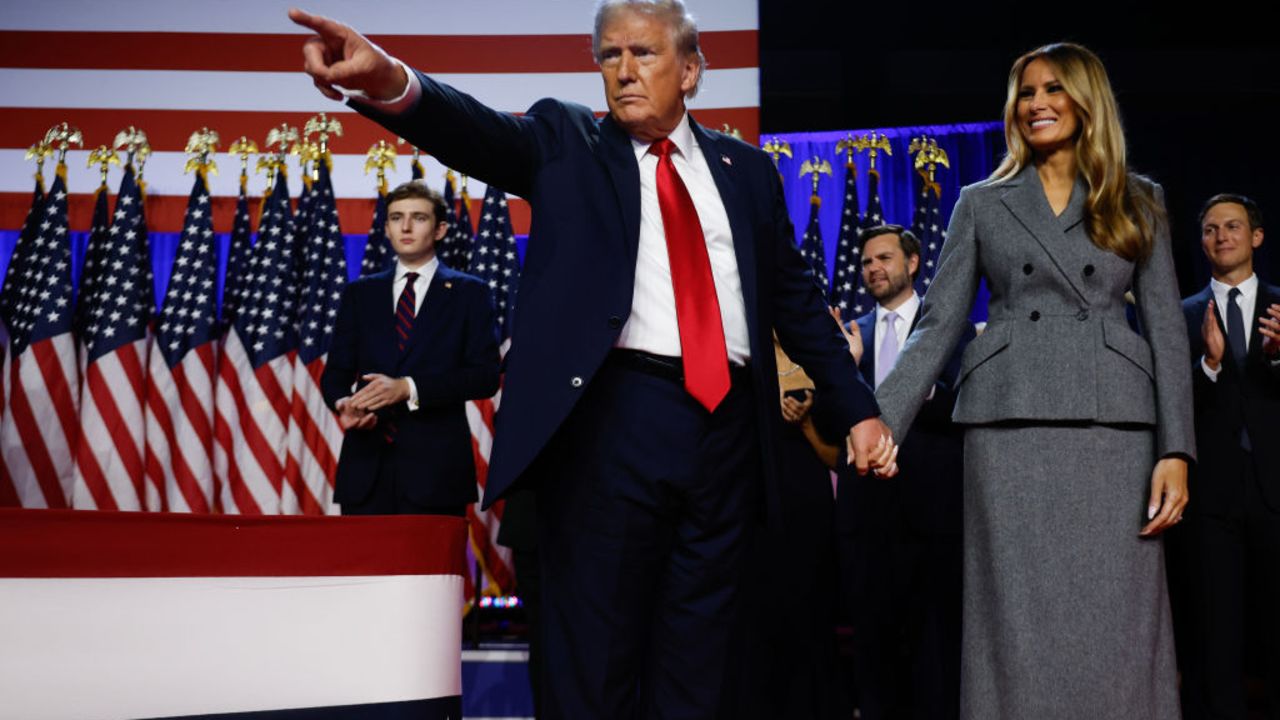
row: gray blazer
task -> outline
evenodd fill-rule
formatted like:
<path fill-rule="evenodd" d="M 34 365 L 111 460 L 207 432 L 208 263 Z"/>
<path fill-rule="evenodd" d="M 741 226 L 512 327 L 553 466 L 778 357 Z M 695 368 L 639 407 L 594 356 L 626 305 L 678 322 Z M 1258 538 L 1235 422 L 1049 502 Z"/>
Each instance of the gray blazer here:
<path fill-rule="evenodd" d="M 987 330 L 969 345 L 962 358 L 954 420 L 967 425 L 1007 421 L 1069 421 L 1154 425 L 1158 455 L 1181 454 L 1195 458 L 1187 330 L 1181 312 L 1167 223 L 1161 218 L 1150 258 L 1135 264 L 1092 244 L 1083 221 L 1087 184 L 1078 177 L 1066 210 L 1054 216 L 1037 173 L 1030 165 L 1008 181 L 965 186 L 954 209 L 936 276 L 923 300 L 923 315 L 896 366 L 877 392 L 884 419 L 900 442 L 964 328 L 981 277 L 991 292 Z M 1134 332 L 1126 321 L 1124 293 L 1132 289 L 1145 337 Z M 1156 200 L 1163 205 L 1163 190 L 1155 185 Z"/>

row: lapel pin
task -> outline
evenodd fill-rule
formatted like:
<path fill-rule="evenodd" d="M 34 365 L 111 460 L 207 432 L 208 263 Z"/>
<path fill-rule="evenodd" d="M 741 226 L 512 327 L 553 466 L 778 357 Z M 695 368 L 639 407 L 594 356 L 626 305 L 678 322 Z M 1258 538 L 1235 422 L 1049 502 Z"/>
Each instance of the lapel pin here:
<path fill-rule="evenodd" d="M 721 159 L 724 164 L 728 166 L 732 166 L 732 161 L 730 157 L 726 155 L 721 155 Z"/>
<path fill-rule="evenodd" d="M 445 289 L 451 289 L 452 287 L 452 282 L 447 280 L 444 284 Z"/>

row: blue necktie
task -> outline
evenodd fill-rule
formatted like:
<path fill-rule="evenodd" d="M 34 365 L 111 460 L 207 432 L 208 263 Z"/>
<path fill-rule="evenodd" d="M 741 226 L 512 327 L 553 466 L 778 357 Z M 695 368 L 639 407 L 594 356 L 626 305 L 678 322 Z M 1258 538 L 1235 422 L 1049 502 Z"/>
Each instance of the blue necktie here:
<path fill-rule="evenodd" d="M 1237 369 L 1243 373 L 1247 354 L 1244 324 L 1241 310 L 1238 301 L 1241 291 L 1237 288 L 1232 288 L 1228 294 L 1227 321 L 1227 341 Z M 1242 449 L 1251 452 L 1251 442 L 1246 428 L 1242 427 L 1240 442 Z"/>

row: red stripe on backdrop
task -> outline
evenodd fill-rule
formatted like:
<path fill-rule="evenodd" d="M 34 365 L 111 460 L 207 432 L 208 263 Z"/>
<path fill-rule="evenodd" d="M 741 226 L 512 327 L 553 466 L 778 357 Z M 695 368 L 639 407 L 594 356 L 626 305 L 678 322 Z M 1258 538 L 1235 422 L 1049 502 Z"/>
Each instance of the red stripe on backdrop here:
<path fill-rule="evenodd" d="M 158 513 L 133 513 L 0 509 L 0 577 L 49 578 L 66 577 L 277 577 L 463 574 L 465 566 L 465 522 L 461 518 L 426 516 L 336 517 L 267 517 L 259 518 Z"/>
<path fill-rule="evenodd" d="M 288 112 L 55 108 L 0 108 L 0 127 L 6 128 L 0 136 L 0 147 L 23 150 L 43 137 L 49 127 L 65 121 L 81 130 L 87 148 L 111 142 L 121 129 L 133 125 L 145 131 L 153 152 L 182 152 L 193 130 L 208 127 L 217 131 L 227 148 L 234 139 L 243 135 L 262 142 L 268 131 L 284 123 L 301 128 L 313 114 Z M 337 115 L 343 125 L 343 136 L 331 139 L 330 148 L 335 154 L 363 154 L 381 139 L 395 145 L 397 138 L 378 125 L 358 115 L 344 113 Z M 736 108 L 711 108 L 693 111 L 694 117 L 706 127 L 719 130 L 726 124 L 739 130 L 747 142 L 755 143 L 759 133 L 759 107 L 740 107 Z M 401 174 L 408 175 L 409 146 L 397 146 L 402 155 L 396 160 Z M 225 154 L 217 159 L 224 173 L 238 169 L 238 163 Z M 371 195 L 374 181 L 370 179 Z"/>
<path fill-rule="evenodd" d="M 30 354 L 33 348 L 28 348 L 27 352 L 12 361 L 9 382 L 10 415 L 8 421 L 15 424 L 29 465 L 41 489 L 47 506 L 51 508 L 67 508 L 68 503 L 56 474 L 56 468 L 27 398 L 26 389 L 20 378 L 20 367 L 22 362 L 33 362 L 34 358 Z"/>
<path fill-rule="evenodd" d="M 301 48 L 306 35 L 136 32 L 4 31 L 0 33 L 0 67 L 31 68 L 290 72 L 302 70 Z M 370 37 L 388 52 L 414 67 L 430 73 L 490 73 L 589 72 L 597 69 L 591 56 L 590 34 L 562 35 L 380 35 Z M 758 67 L 758 31 L 752 30 L 700 32 L 703 51 L 717 69 Z"/>

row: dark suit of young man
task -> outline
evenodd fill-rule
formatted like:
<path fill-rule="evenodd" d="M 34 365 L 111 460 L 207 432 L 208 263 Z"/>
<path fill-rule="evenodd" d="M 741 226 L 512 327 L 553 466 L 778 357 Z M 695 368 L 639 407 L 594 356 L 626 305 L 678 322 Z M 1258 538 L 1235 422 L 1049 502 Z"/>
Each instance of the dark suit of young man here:
<path fill-rule="evenodd" d="M 326 400 L 339 415 L 346 430 L 336 476 L 335 497 L 345 514 L 426 513 L 460 515 L 478 496 L 470 430 L 465 413 L 465 401 L 492 396 L 498 388 L 499 360 L 491 295 L 482 280 L 450 269 L 434 257 L 434 235 L 448 226 L 435 224 L 434 209 L 428 200 L 395 199 L 400 187 L 389 194 L 387 233 L 399 257 L 392 269 L 353 281 L 345 289 L 335 324 L 333 342 L 321 383 Z M 413 229 L 414 222 L 430 222 L 430 238 Z M 410 217 L 430 210 L 430 219 Z"/>
<path fill-rule="evenodd" d="M 1215 196 L 1202 214 L 1202 244 L 1215 276 L 1208 287 L 1183 301 L 1191 352 L 1198 463 L 1192 468 L 1189 489 L 1192 498 L 1178 542 L 1190 561 L 1190 626 L 1194 635 L 1185 659 L 1187 718 L 1246 718 L 1247 710 L 1243 683 L 1247 609 L 1254 606 L 1256 623 L 1249 631 L 1261 649 L 1263 685 L 1270 696 L 1271 717 L 1280 717 L 1280 569 L 1280 343 L 1275 340 L 1280 329 L 1280 288 L 1261 281 L 1253 271 L 1252 252 L 1262 241 L 1261 217 L 1252 201 L 1238 196 Z"/>

